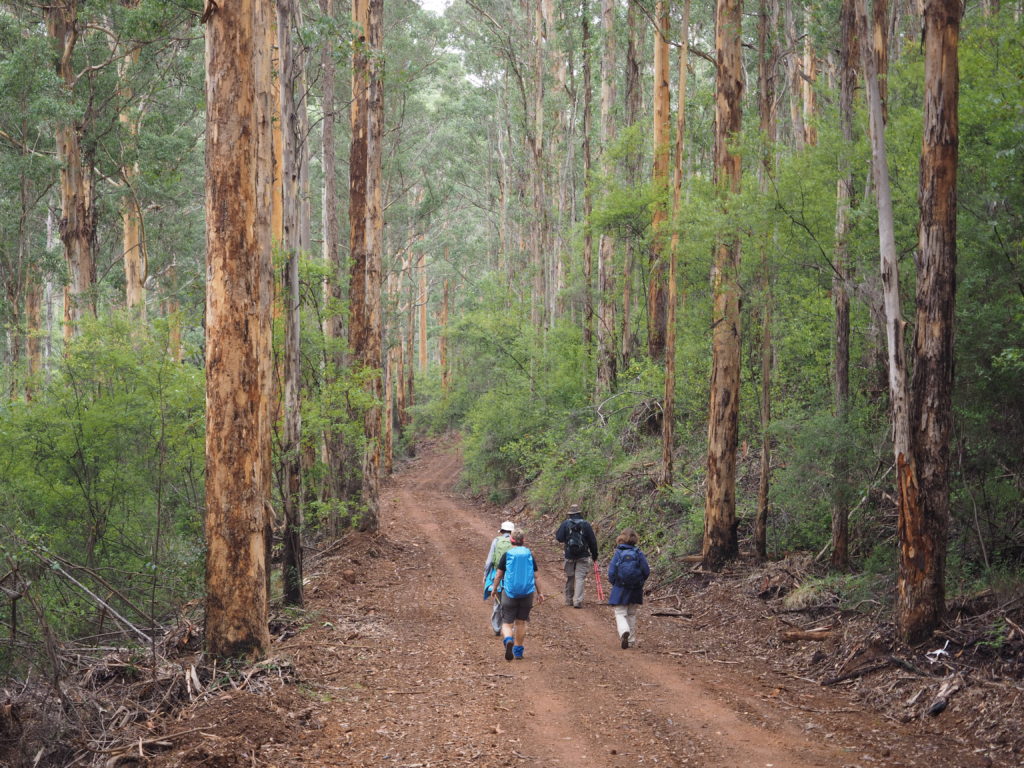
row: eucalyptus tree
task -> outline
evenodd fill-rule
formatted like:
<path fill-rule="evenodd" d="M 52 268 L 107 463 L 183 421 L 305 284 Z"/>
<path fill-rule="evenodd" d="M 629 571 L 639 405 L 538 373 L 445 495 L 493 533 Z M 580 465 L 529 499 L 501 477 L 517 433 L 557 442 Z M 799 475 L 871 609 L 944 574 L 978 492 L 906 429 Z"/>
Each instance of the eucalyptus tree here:
<path fill-rule="evenodd" d="M 206 317 L 206 590 L 205 641 L 210 654 L 226 657 L 261 657 L 268 651 L 269 507 L 271 480 L 271 323 L 272 283 L 269 215 L 272 165 L 270 55 L 264 32 L 271 24 L 267 0 L 244 0 L 221 5 L 208 4 L 203 19 L 206 23 L 207 122 L 206 139 L 207 235 L 208 275 Z"/>
<path fill-rule="evenodd" d="M 703 550 L 703 564 L 710 569 L 719 569 L 724 562 L 738 553 L 736 525 L 736 454 L 737 450 L 740 379 L 740 299 L 739 291 L 740 239 L 736 230 L 719 232 L 713 274 L 712 367 L 708 429 L 707 480 Z M 741 126 L 742 113 L 743 73 L 741 55 L 742 0 L 717 0 L 715 37 L 717 58 L 716 97 L 715 172 L 723 207 L 728 211 L 730 197 L 739 192 L 741 180 L 741 158 L 733 144 Z"/>

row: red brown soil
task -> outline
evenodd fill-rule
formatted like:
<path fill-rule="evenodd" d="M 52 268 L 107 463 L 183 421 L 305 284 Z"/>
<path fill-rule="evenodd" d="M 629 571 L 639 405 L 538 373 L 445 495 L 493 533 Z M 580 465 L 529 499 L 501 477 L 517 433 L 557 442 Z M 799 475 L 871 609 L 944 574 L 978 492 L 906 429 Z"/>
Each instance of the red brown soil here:
<path fill-rule="evenodd" d="M 790 670 L 785 657 L 811 653 L 817 645 L 786 646 L 782 654 L 750 652 L 749 629 L 774 636 L 778 629 L 761 603 L 742 627 L 710 626 L 703 614 L 740 596 L 711 586 L 701 590 L 702 603 L 681 601 L 686 617 L 652 616 L 667 604 L 653 599 L 642 607 L 636 649 L 621 650 L 610 608 L 597 603 L 591 578 L 584 610 L 562 604 L 561 552 L 548 527 L 527 521 L 527 542 L 538 556 L 540 584 L 549 599 L 534 609 L 523 661 L 506 662 L 488 623 L 490 605 L 481 599 L 482 562 L 502 515 L 454 492 L 461 461 L 453 446 L 439 446 L 409 463 L 383 491 L 381 534 L 352 537 L 308 574 L 307 610 L 298 633 L 282 632 L 259 676 L 264 684 L 211 695 L 180 711 L 177 720 L 152 723 L 152 734 L 170 736 L 173 747 L 146 760 L 152 766 L 397 766 L 545 766 L 605 768 L 645 765 L 769 768 L 1014 765 L 968 735 L 946 732 L 947 716 L 907 721 L 877 711 L 842 685 L 827 688 Z"/>

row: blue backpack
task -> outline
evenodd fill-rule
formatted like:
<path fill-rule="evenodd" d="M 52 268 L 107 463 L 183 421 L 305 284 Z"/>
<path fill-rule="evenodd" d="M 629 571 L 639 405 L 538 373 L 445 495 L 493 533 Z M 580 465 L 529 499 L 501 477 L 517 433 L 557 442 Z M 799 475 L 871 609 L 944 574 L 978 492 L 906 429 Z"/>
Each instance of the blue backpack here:
<path fill-rule="evenodd" d="M 639 551 L 634 548 L 626 548 L 616 551 L 617 563 L 616 575 L 619 585 L 629 589 L 637 589 L 642 587 L 645 581 Z"/>
<path fill-rule="evenodd" d="M 535 592 L 534 567 L 534 561 L 531 551 L 523 546 L 514 546 L 505 553 L 506 567 L 502 585 L 504 593 L 511 598 L 523 597 Z"/>

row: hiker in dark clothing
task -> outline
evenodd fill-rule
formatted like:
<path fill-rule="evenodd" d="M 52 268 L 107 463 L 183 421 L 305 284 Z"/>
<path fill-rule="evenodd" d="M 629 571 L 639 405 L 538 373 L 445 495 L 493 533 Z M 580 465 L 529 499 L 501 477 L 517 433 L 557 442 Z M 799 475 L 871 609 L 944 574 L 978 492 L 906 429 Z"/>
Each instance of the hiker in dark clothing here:
<path fill-rule="evenodd" d="M 565 590 L 565 604 L 581 609 L 583 605 L 585 581 L 592 565 L 598 559 L 598 550 L 596 537 L 592 527 L 583 517 L 578 504 L 570 505 L 568 518 L 562 522 L 555 535 L 556 540 L 564 545 L 564 569 L 566 577 Z"/>
<path fill-rule="evenodd" d="M 650 574 L 650 567 L 644 554 L 638 547 L 638 534 L 631 528 L 626 528 L 616 538 L 616 549 L 608 567 L 608 581 L 613 585 L 608 603 L 614 607 L 617 630 L 620 638 L 622 650 L 632 647 L 636 644 L 636 626 L 637 608 L 643 601 L 643 586 Z"/>

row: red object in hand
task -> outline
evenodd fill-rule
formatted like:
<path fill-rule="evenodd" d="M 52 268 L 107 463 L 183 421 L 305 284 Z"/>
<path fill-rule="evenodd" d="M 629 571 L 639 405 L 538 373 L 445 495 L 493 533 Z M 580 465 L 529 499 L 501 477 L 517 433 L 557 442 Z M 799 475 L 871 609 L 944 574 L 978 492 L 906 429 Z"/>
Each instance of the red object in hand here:
<path fill-rule="evenodd" d="M 594 564 L 594 570 L 595 574 L 596 584 L 598 599 L 602 602 L 605 600 L 601 580 L 599 567 L 597 562 L 595 559 Z"/>

